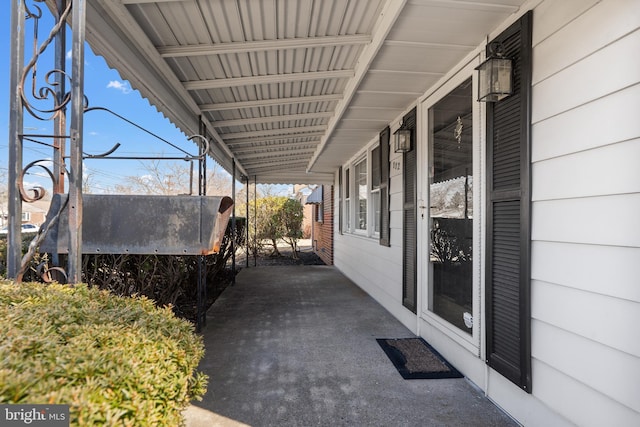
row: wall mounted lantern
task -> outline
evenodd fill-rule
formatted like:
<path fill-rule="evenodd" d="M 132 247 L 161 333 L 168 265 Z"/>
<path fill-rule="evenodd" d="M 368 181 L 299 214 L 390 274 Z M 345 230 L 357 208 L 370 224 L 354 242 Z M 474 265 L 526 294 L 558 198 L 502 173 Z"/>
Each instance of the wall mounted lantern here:
<path fill-rule="evenodd" d="M 405 153 L 411 151 L 411 130 L 403 128 L 404 124 L 401 124 L 399 129 L 394 132 L 394 153 Z"/>
<path fill-rule="evenodd" d="M 475 69 L 479 71 L 478 97 L 478 101 L 483 102 L 497 102 L 512 94 L 513 89 L 512 74 L 512 60 L 503 56 L 503 47 L 501 43 L 492 43 L 489 47 L 489 57 Z"/>

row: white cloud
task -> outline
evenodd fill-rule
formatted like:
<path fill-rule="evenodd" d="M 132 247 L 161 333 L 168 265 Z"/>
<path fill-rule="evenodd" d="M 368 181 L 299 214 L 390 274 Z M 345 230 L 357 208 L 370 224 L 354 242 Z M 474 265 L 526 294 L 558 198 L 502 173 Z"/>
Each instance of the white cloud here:
<path fill-rule="evenodd" d="M 112 88 L 120 91 L 124 94 L 127 94 L 131 92 L 131 89 L 128 84 L 129 83 L 117 81 L 110 81 L 107 86 L 107 88 Z"/>
<path fill-rule="evenodd" d="M 68 50 L 66 53 L 66 58 L 67 60 L 71 60 L 72 58 L 72 50 Z"/>

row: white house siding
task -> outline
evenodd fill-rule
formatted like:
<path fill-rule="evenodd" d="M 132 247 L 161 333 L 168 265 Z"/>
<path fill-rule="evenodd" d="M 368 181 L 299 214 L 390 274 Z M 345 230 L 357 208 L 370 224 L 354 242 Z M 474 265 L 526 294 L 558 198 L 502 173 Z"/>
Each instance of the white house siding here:
<path fill-rule="evenodd" d="M 415 329 L 416 317 L 402 306 L 402 172 L 391 168 L 391 248 L 380 247 L 375 240 L 336 234 L 336 266 L 410 328 L 419 332 L 515 419 L 527 426 L 640 426 L 640 277 L 640 0 L 533 0 L 521 9 L 522 14 L 533 7 L 532 202 L 532 295 L 532 394 L 528 394 L 485 365 L 483 348 L 479 357 L 453 340 L 445 331 L 422 319 Z M 494 38 L 520 15 L 502 24 L 488 39 Z M 402 158 L 392 153 L 391 163 Z M 420 139 L 418 147 L 427 143 Z"/>
<path fill-rule="evenodd" d="M 636 0 L 572 1 L 545 0 L 535 9 L 533 42 L 532 175 L 532 352 L 533 396 L 564 418 L 580 426 L 640 425 L 640 335 L 637 330 L 640 319 L 640 99 L 640 2 Z"/>
<path fill-rule="evenodd" d="M 334 264 L 340 271 L 360 286 L 412 331 L 416 329 L 416 316 L 402 305 L 402 205 L 403 201 L 402 194 L 402 155 L 396 154 L 391 149 L 390 158 L 391 163 L 389 192 L 390 198 L 390 247 L 381 246 L 378 239 L 366 237 L 345 231 L 342 235 L 334 232 Z M 337 212 L 334 221 L 338 221 Z M 339 230 L 336 223 L 335 230 Z M 396 168 L 393 167 L 395 161 Z"/>

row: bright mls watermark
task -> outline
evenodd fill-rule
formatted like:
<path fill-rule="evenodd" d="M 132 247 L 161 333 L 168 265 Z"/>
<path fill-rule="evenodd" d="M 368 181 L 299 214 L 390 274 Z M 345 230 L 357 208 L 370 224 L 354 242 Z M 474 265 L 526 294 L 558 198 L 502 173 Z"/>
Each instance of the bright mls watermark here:
<path fill-rule="evenodd" d="M 0 426 L 6 427 L 21 426 L 60 427 L 69 427 L 70 423 L 69 410 L 69 405 L 24 404 L 0 404 Z"/>

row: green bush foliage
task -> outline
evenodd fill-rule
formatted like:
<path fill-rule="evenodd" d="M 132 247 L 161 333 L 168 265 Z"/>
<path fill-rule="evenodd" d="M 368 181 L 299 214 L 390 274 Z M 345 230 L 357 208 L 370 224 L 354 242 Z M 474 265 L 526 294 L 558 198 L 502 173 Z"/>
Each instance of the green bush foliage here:
<path fill-rule="evenodd" d="M 175 426 L 183 424 L 182 411 L 192 399 L 200 399 L 206 389 L 207 376 L 195 370 L 204 353 L 202 338 L 193 333 L 193 325 L 175 317 L 170 308 L 157 308 L 153 301 L 146 298 L 118 297 L 106 291 L 79 285 L 72 287 L 66 285 L 30 283 L 16 284 L 2 281 L 0 288 L 0 404 L 38 403 L 70 405 L 71 425 L 140 426 Z"/>
<path fill-rule="evenodd" d="M 262 250 L 263 241 L 268 241 L 272 249 L 270 256 L 280 256 L 277 244 L 279 240 L 283 240 L 289 244 L 293 250 L 294 258 L 297 255 L 295 251 L 297 242 L 302 236 L 303 207 L 299 201 L 282 196 L 270 196 L 257 199 L 254 203 L 249 203 L 249 217 L 252 221 L 255 220 L 255 227 L 249 225 L 249 246 L 251 251 L 255 254 Z"/>

